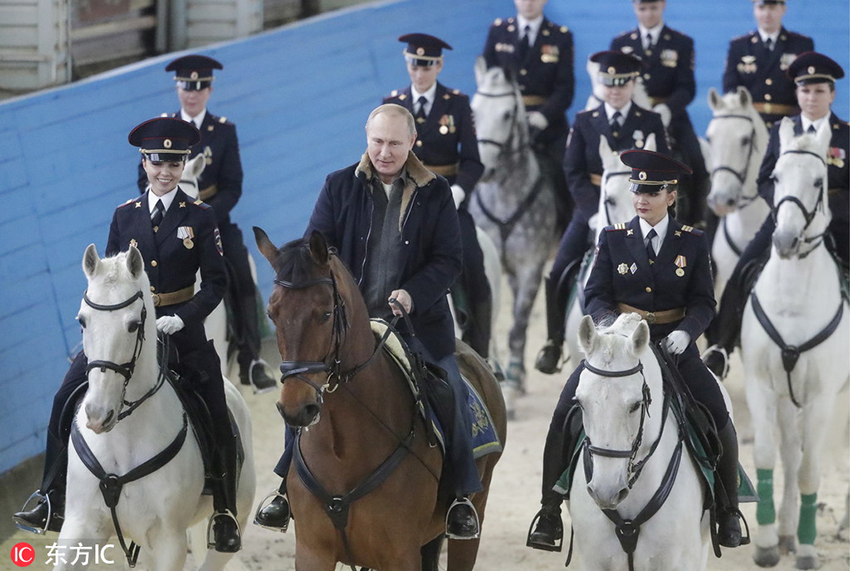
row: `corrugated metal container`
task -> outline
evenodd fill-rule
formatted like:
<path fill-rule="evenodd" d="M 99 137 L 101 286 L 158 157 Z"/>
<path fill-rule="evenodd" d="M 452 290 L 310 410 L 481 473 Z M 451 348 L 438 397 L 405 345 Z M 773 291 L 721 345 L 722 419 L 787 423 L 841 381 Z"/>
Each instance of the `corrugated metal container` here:
<path fill-rule="evenodd" d="M 71 80 L 71 70 L 69 55 L 69 9 L 66 0 L 4 0 L 0 5 L 0 89 L 17 90 L 32 90 L 61 84 Z"/>

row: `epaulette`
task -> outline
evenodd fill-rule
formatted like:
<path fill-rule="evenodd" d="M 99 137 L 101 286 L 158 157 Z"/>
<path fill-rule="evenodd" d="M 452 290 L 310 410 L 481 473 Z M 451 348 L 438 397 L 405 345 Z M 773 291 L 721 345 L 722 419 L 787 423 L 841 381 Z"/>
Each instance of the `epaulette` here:
<path fill-rule="evenodd" d="M 204 209 L 209 209 L 210 207 L 209 205 L 204 202 L 203 202 L 200 198 L 193 202 L 193 204 L 200 207 Z"/>
<path fill-rule="evenodd" d="M 687 225 L 682 225 L 681 229 L 686 232 L 699 236 L 703 235 L 704 232 L 702 230 L 694 228 L 693 226 Z"/>
<path fill-rule="evenodd" d="M 625 230 L 626 228 L 626 223 L 618 223 L 611 226 L 609 226 L 605 228 L 606 232 L 619 231 Z"/>
<path fill-rule="evenodd" d="M 130 199 L 125 202 L 119 205 L 117 208 L 121 208 L 127 206 L 128 204 L 135 203 L 139 203 L 141 206 L 141 199 Z"/>
<path fill-rule="evenodd" d="M 221 116 L 218 121 L 223 124 L 226 123 L 227 119 L 225 116 Z"/>

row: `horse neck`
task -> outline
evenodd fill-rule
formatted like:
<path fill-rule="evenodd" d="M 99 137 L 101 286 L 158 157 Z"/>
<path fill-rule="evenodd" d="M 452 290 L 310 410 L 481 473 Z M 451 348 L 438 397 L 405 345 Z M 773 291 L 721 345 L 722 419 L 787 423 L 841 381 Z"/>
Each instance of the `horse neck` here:
<path fill-rule="evenodd" d="M 494 177 L 501 187 L 515 188 L 528 188 L 534 184 L 541 173 L 540 166 L 529 142 L 528 133 L 523 131 L 524 127 L 517 122 L 508 140 L 508 151 L 504 160 L 500 160 L 500 164 Z M 511 192 L 506 194 L 505 198 L 519 202 L 523 197 L 522 193 Z"/>
<path fill-rule="evenodd" d="M 840 286 L 835 261 L 822 242 L 807 255 L 801 258 L 796 256 L 783 260 L 772 245 L 770 257 L 759 278 L 756 287 L 756 292 L 763 306 L 772 306 L 781 312 L 794 314 L 807 313 L 813 308 L 822 307 L 826 300 L 831 304 L 840 297 Z"/>

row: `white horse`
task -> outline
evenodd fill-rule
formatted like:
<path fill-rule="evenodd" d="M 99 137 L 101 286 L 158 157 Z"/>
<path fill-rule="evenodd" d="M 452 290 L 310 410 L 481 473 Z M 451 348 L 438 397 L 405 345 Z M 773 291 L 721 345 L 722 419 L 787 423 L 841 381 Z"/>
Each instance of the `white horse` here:
<path fill-rule="evenodd" d="M 477 225 L 487 233 L 496 245 L 513 294 L 513 324 L 509 334 L 509 362 L 506 374 L 506 397 L 510 414 L 514 392 L 523 392 L 525 376 L 524 356 L 527 330 L 531 308 L 541 282 L 543 269 L 555 239 L 556 212 L 553 182 L 542 169 L 531 147 L 522 95 L 516 82 L 507 77 L 503 68 L 494 67 L 488 70 L 482 57 L 477 59 L 475 67 L 477 90 L 471 105 L 475 118 L 480 154 L 486 171 L 476 187 L 469 209 Z"/>
<path fill-rule="evenodd" d="M 606 226 L 629 221 L 634 218 L 635 213 L 629 179 L 632 170 L 620 160 L 620 153 L 611 150 L 606 137 L 600 137 L 599 152 L 603 165 L 603 170 L 598 211 L 591 223 L 595 221 L 593 247 L 598 243 L 599 235 Z M 575 293 L 567 307 L 567 314 L 565 336 L 569 357 L 569 362 L 576 366 L 580 360 L 582 355 L 577 338 L 578 324 L 584 314 L 584 298 L 583 289 L 590 274 L 590 267 L 586 267 L 579 274 L 580 283 L 574 289 Z M 644 150 L 653 151 L 657 148 L 655 134 L 651 133 L 646 139 Z M 586 263 L 592 266 L 593 257 L 586 257 Z"/>
<path fill-rule="evenodd" d="M 785 118 L 780 127 L 780 154 L 774 170 L 775 185 L 773 211 L 776 221 L 770 258 L 758 279 L 744 313 L 742 327 L 742 359 L 746 372 L 746 394 L 754 425 L 754 450 L 760 498 L 754 559 L 758 565 L 771 566 L 778 563 L 781 549 L 793 550 L 795 529 L 799 543 L 796 565 L 802 569 L 816 568 L 819 560 L 814 545 L 816 533 L 815 520 L 824 440 L 839 392 L 850 379 L 847 363 L 847 351 L 850 346 L 850 308 L 841 295 L 838 268 L 822 241 L 832 216 L 828 207 L 826 158 L 831 136 L 829 123 L 825 121 L 816 134 L 794 137 L 793 121 Z M 784 476 L 783 497 L 777 529 L 773 495 L 773 471 L 776 461 L 777 431 Z M 802 500 L 798 513 L 797 492 Z"/>
<path fill-rule="evenodd" d="M 709 515 L 704 509 L 701 477 L 682 440 L 678 425 L 664 394 L 660 367 L 650 347 L 649 327 L 635 314 L 623 314 L 610 328 L 597 332 L 589 315 L 583 318 L 579 327 L 579 342 L 586 355 L 586 367 L 580 378 L 575 398 L 581 407 L 587 439 L 573 479 L 569 508 L 574 534 L 574 546 L 580 570 L 633 569 L 637 571 L 680 571 L 705 569 L 710 544 Z M 657 502 L 649 502 L 663 488 L 668 492 Z M 618 527 L 626 538 L 621 542 L 616 531 Z M 634 542 L 629 546 L 628 537 L 633 533 Z"/>
<path fill-rule="evenodd" d="M 769 205 L 759 197 L 756 181 L 768 141 L 768 132 L 763 120 L 753 106 L 751 95 L 745 87 L 738 87 L 737 92 L 721 96 L 711 87 L 708 100 L 714 115 L 707 129 L 707 135 L 713 166 L 711 173 L 711 190 L 707 199 L 708 205 L 721 220 L 712 245 L 712 257 L 715 264 L 715 297 L 719 300 L 723 290 L 742 252 L 761 226 L 769 212 Z"/>
<path fill-rule="evenodd" d="M 598 108 L 604 102 L 603 91 L 602 93 L 603 86 L 599 81 L 598 69 L 600 65 L 587 59 L 586 69 L 591 81 L 592 88 L 592 93 L 588 98 L 584 110 L 590 110 Z M 652 110 L 652 104 L 646 92 L 642 77 L 638 76 L 635 80 L 636 87 L 632 97 L 632 101 L 639 106 L 648 110 Z M 669 123 L 669 116 L 663 126 L 666 128 Z"/>
<path fill-rule="evenodd" d="M 187 426 L 181 402 L 169 383 L 162 378 L 157 360 L 155 312 L 142 256 L 135 247 L 112 258 L 100 259 L 93 244 L 85 250 L 82 267 L 89 283 L 78 316 L 83 332 L 83 345 L 90 365 L 88 390 L 76 414 L 69 453 L 66 513 L 58 543 L 65 554 L 79 544 L 90 546 L 101 545 L 118 532 L 129 547 L 131 539 L 141 548 L 139 564 L 153 570 L 171 571 L 183 569 L 187 551 L 187 528 L 213 514 L 211 497 L 203 496 L 204 468 L 199 446 Z M 233 385 L 225 381 L 226 400 L 238 425 L 245 454 L 237 493 L 238 521 L 244 531 L 255 489 L 250 415 L 245 402 Z M 115 488 L 114 512 L 107 507 L 99 480 L 80 458 L 86 447 L 105 473 L 122 477 L 162 453 L 158 469 Z M 203 571 L 221 570 L 233 554 L 195 551 L 194 556 Z M 64 570 L 71 557 L 57 561 L 56 570 Z"/>

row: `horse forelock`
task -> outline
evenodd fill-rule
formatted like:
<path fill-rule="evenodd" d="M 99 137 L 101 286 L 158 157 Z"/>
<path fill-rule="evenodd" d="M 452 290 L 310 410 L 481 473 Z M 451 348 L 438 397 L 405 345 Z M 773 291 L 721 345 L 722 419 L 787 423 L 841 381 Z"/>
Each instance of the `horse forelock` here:
<path fill-rule="evenodd" d="M 289 242 L 280 248 L 274 264 L 276 279 L 295 284 L 302 283 L 314 278 L 319 265 L 313 257 L 310 248 L 309 239 L 303 238 Z"/>
<path fill-rule="evenodd" d="M 149 280 L 145 272 L 141 272 L 139 277 L 135 280 L 130 274 L 126 262 L 127 252 L 122 252 L 114 256 L 101 259 L 100 270 L 92 279 L 89 279 L 89 288 L 93 287 L 112 290 L 116 290 L 123 285 L 131 285 L 144 291 L 149 290 Z"/>
<path fill-rule="evenodd" d="M 638 355 L 632 355 L 631 346 L 629 339 L 634 332 L 641 320 L 639 315 L 631 313 L 622 314 L 612 323 L 599 327 L 597 331 L 598 341 L 593 352 L 593 360 L 597 367 L 605 368 L 606 365 L 611 365 L 618 355 L 627 354 L 636 358 Z"/>

